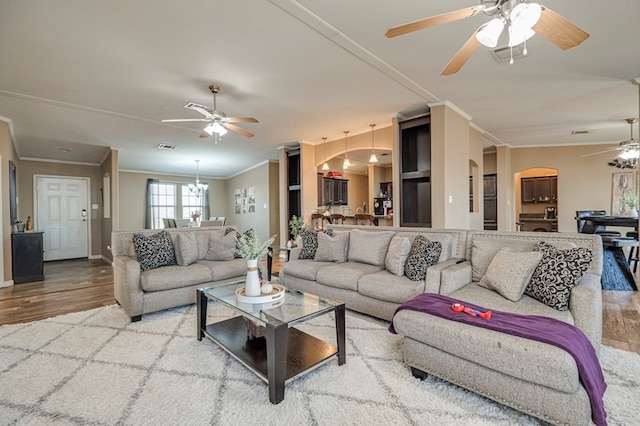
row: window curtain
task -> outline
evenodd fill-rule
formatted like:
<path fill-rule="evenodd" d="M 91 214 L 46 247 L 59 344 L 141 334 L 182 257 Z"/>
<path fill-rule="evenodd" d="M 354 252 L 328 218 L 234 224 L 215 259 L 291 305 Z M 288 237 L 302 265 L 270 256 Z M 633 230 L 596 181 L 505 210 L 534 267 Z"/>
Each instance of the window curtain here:
<path fill-rule="evenodd" d="M 203 192 L 202 220 L 209 220 L 210 216 L 210 210 L 209 193 L 208 189 Z"/>
<path fill-rule="evenodd" d="M 145 229 L 153 229 L 153 205 L 154 189 L 154 185 L 159 184 L 159 180 L 155 179 L 147 179 L 146 200 Z"/>

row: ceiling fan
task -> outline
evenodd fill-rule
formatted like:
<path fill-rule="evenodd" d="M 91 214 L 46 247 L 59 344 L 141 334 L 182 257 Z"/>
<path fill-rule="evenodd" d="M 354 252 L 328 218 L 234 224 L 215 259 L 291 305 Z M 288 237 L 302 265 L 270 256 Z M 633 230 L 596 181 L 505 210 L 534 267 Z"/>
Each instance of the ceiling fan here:
<path fill-rule="evenodd" d="M 220 141 L 222 136 L 226 134 L 228 130 L 236 132 L 247 137 L 254 137 L 253 133 L 239 127 L 233 123 L 243 122 L 248 123 L 258 123 L 257 119 L 250 117 L 228 117 L 224 112 L 217 110 L 216 101 L 216 94 L 220 92 L 220 87 L 215 85 L 210 85 L 209 88 L 213 95 L 213 108 L 205 106 L 192 102 L 187 103 L 184 107 L 198 112 L 204 116 L 204 118 L 188 119 L 165 119 L 161 122 L 190 122 L 199 121 L 208 123 L 201 133 L 199 138 L 205 138 L 213 135 L 216 144 Z"/>
<path fill-rule="evenodd" d="M 487 47 L 493 48 L 497 46 L 498 40 L 506 25 L 508 29 L 509 40 L 507 45 L 512 48 L 523 43 L 537 33 L 561 49 L 566 50 L 578 45 L 588 38 L 589 34 L 547 7 L 528 0 L 480 0 L 480 5 L 454 11 L 427 18 L 390 28 L 385 35 L 390 38 L 402 35 L 433 26 L 453 22 L 471 17 L 481 13 L 493 18 L 490 21 L 480 26 L 460 49 L 443 70 L 440 75 L 450 75 L 458 72 L 465 63 L 478 48 L 481 44 Z M 523 54 L 526 55 L 526 43 Z"/>

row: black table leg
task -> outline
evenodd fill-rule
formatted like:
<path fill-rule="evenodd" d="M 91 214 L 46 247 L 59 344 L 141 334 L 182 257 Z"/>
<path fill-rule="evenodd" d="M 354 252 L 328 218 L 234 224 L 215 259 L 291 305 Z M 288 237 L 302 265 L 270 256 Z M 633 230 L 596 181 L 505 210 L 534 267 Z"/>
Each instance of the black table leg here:
<path fill-rule="evenodd" d="M 614 247 L 612 250 L 616 261 L 621 271 L 625 277 L 627 281 L 632 288 L 637 288 L 633 274 L 630 269 L 629 265 L 623 250 L 622 247 Z"/>
<path fill-rule="evenodd" d="M 200 342 L 204 336 L 204 332 L 206 328 L 207 307 L 208 301 L 207 297 L 202 289 L 197 289 L 197 296 L 196 300 L 197 306 L 197 338 Z"/>
<path fill-rule="evenodd" d="M 267 362 L 269 395 L 270 402 L 274 404 L 278 404 L 284 399 L 284 395 L 286 376 L 288 333 L 288 327 L 285 323 L 277 326 L 267 323 L 266 326 Z"/>
<path fill-rule="evenodd" d="M 335 311 L 335 315 L 336 335 L 337 339 L 338 359 L 339 365 L 345 364 L 346 360 L 346 353 L 345 330 L 345 305 L 343 304 L 336 307 Z"/>

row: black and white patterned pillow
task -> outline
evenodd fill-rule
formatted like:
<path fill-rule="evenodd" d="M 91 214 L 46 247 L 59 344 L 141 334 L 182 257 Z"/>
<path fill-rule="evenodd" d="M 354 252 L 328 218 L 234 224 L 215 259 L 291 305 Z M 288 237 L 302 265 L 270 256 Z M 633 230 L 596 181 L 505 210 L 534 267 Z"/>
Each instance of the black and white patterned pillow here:
<path fill-rule="evenodd" d="M 236 239 L 239 239 L 240 235 L 234 228 L 228 227 L 225 230 L 224 236 L 226 237 L 227 235 L 231 233 L 235 233 L 236 235 Z M 241 257 L 234 249 L 234 258 L 241 258 Z M 237 248 L 237 243 L 236 245 L 236 250 Z"/>
<path fill-rule="evenodd" d="M 560 311 L 568 310 L 571 290 L 590 267 L 593 259 L 593 252 L 587 248 L 573 248 L 566 250 L 560 250 L 547 242 L 539 241 L 536 249 L 542 253 L 542 258 L 534 271 L 530 281 L 525 290 L 525 294 L 547 305 Z"/>
<path fill-rule="evenodd" d="M 442 244 L 439 242 L 433 242 L 421 234 L 415 237 L 415 238 L 405 264 L 405 275 L 413 281 L 424 280 L 428 267 L 436 264 L 440 256 L 442 249 Z"/>
<path fill-rule="evenodd" d="M 174 246 L 170 234 L 166 231 L 162 231 L 158 233 L 150 236 L 137 233 L 133 235 L 133 240 L 136 254 L 140 265 L 141 271 L 145 271 L 165 266 L 169 266 L 177 264 Z"/>
<path fill-rule="evenodd" d="M 302 248 L 300 253 L 298 259 L 307 259 L 314 260 L 315 258 L 318 245 L 317 231 L 305 229 L 300 234 L 302 241 Z M 323 231 L 325 233 L 330 236 L 333 236 L 333 229 L 328 229 Z"/>

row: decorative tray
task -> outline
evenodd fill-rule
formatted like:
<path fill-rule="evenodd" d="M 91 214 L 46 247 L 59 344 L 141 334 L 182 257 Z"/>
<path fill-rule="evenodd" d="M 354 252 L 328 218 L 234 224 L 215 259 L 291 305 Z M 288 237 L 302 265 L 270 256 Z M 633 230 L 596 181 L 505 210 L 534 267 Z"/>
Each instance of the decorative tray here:
<path fill-rule="evenodd" d="M 245 296 L 245 287 L 238 288 L 236 291 L 236 297 L 239 302 L 256 304 L 261 303 L 273 302 L 281 299 L 284 297 L 286 288 L 284 286 L 277 284 L 271 284 L 273 288 L 272 292 L 268 294 L 263 294 L 259 296 Z"/>

